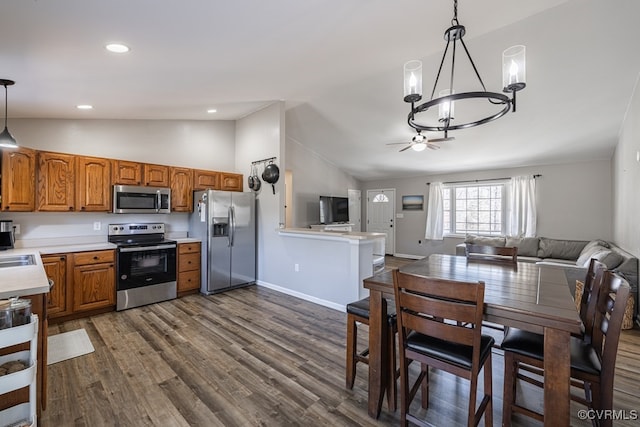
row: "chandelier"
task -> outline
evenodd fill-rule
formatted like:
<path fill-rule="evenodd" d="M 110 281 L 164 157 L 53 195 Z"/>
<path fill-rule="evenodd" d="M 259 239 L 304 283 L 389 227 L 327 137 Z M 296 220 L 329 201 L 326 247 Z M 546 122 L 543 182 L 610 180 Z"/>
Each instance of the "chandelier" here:
<path fill-rule="evenodd" d="M 457 0 L 454 0 L 454 15 L 449 28 L 444 32 L 444 38 L 447 42 L 429 100 L 417 105 L 422 99 L 422 62 L 418 60 L 409 61 L 404 66 L 404 101 L 412 105 L 408 118 L 408 124 L 417 131 L 443 132 L 446 139 L 449 131 L 479 126 L 504 116 L 512 108 L 516 112 L 516 92 L 526 87 L 525 46 L 520 45 L 511 47 L 505 50 L 502 55 L 503 93 L 512 94 L 511 98 L 505 94 L 487 91 L 483 81 L 463 39 L 466 32 L 465 26 L 459 24 L 457 17 Z M 458 92 L 454 90 L 454 79 L 458 42 L 463 48 L 482 90 Z M 449 85 L 438 92 L 438 98 L 434 97 L 450 46 L 451 46 L 451 63 Z M 455 120 L 455 104 L 464 100 L 466 106 L 476 107 L 466 110 L 474 112 Z M 434 111 L 438 106 L 437 117 Z M 431 114 L 423 114 L 430 110 Z"/>
<path fill-rule="evenodd" d="M 14 137 L 12 136 L 7 127 L 8 107 L 8 100 L 7 86 L 12 86 L 15 82 L 11 80 L 5 79 L 0 79 L 0 86 L 4 86 L 5 90 L 5 105 L 4 130 L 0 134 L 0 147 L 5 148 L 14 148 L 19 147 Z"/>

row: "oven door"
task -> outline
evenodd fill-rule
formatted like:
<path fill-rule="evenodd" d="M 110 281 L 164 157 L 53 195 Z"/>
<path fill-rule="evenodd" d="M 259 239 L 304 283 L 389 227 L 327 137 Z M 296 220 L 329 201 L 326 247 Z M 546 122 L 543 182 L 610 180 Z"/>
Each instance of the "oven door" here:
<path fill-rule="evenodd" d="M 171 244 L 163 244 L 147 246 L 142 246 L 122 247 L 118 248 L 117 267 L 117 290 L 119 291 L 142 287 L 156 284 L 176 281 L 176 243 Z"/>

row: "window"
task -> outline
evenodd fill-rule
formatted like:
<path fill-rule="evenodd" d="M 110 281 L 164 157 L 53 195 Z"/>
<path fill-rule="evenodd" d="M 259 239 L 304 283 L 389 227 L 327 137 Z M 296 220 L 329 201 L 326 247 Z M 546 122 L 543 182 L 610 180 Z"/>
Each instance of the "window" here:
<path fill-rule="evenodd" d="M 504 235 L 506 230 L 505 221 L 506 217 L 505 188 L 506 182 L 494 182 L 480 185 L 476 184 L 462 185 L 445 185 L 443 190 L 444 234 L 461 234 Z"/>

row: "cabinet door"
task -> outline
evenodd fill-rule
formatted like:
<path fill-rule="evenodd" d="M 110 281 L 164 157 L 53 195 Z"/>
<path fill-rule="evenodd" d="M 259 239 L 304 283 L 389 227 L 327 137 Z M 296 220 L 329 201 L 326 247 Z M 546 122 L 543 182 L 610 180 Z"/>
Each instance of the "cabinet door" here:
<path fill-rule="evenodd" d="M 70 313 L 70 303 L 67 292 L 66 279 L 67 264 L 65 255 L 42 256 L 43 264 L 46 274 L 49 279 L 53 280 L 54 284 L 48 295 L 47 304 L 47 312 L 49 318 L 59 317 Z"/>
<path fill-rule="evenodd" d="M 194 170 L 194 190 L 219 189 L 219 172 L 214 171 L 198 170 Z"/>
<path fill-rule="evenodd" d="M 58 153 L 44 152 L 38 152 L 37 180 L 38 182 L 38 202 L 37 211 L 75 211 L 75 167 L 76 157 L 73 155 Z"/>
<path fill-rule="evenodd" d="M 163 187 L 169 187 L 169 167 L 164 165 L 144 164 L 144 185 L 150 186 Z"/>
<path fill-rule="evenodd" d="M 181 296 L 189 293 L 193 293 L 199 290 L 201 281 L 201 270 L 200 265 L 201 249 L 199 241 L 192 243 L 186 243 L 178 244 L 178 263 L 177 286 L 178 295 Z"/>
<path fill-rule="evenodd" d="M 171 195 L 171 210 L 177 212 L 191 212 L 193 209 L 193 170 L 186 168 L 170 167 Z"/>
<path fill-rule="evenodd" d="M 104 212 L 109 212 L 111 209 L 111 163 L 108 159 L 87 157 L 77 157 L 77 180 L 76 203 L 77 209 L 81 211 Z"/>
<path fill-rule="evenodd" d="M 2 162 L 1 166 L 2 180 L 1 186 L 2 208 L 5 211 L 33 211 L 35 206 L 35 172 L 36 154 L 35 150 L 20 147 L 16 149 L 2 149 Z"/>
<path fill-rule="evenodd" d="M 84 311 L 113 306 L 116 304 L 115 275 L 114 263 L 104 263 L 102 264 L 94 264 L 75 266 L 73 274 L 73 312 Z"/>
<path fill-rule="evenodd" d="M 239 192 L 243 191 L 243 177 L 241 174 L 237 174 L 221 172 L 220 175 L 220 189 L 228 191 L 239 191 Z"/>
<path fill-rule="evenodd" d="M 113 179 L 113 183 L 119 185 L 133 185 L 138 186 L 142 184 L 142 171 L 143 167 L 142 163 L 120 160 L 115 160 L 113 163 L 114 174 Z"/>

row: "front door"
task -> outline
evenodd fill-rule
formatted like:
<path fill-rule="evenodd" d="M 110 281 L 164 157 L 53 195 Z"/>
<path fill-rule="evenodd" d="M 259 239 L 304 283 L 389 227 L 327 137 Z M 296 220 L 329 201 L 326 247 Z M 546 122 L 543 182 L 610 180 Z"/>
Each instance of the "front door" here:
<path fill-rule="evenodd" d="M 385 253 L 393 255 L 395 252 L 395 230 L 394 226 L 395 210 L 395 189 L 378 189 L 374 190 L 367 190 L 367 232 L 376 232 L 385 233 Z"/>

